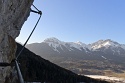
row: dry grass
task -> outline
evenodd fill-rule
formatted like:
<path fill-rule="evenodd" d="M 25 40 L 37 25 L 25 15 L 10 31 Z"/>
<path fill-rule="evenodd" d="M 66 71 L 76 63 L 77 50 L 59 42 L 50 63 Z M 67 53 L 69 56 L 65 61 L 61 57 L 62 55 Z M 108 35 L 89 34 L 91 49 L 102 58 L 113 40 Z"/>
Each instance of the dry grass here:
<path fill-rule="evenodd" d="M 125 70 L 124 73 L 117 73 L 113 72 L 110 70 L 105 70 L 105 75 L 115 77 L 124 78 L 125 80 Z"/>

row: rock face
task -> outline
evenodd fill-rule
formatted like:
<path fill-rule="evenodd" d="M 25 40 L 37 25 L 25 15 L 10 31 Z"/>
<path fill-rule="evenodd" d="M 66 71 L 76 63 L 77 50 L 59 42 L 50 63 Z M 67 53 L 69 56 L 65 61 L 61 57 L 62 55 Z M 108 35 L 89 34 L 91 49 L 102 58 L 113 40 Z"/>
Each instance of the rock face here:
<path fill-rule="evenodd" d="M 10 63 L 15 57 L 16 46 L 15 39 L 19 34 L 22 26 L 26 20 L 30 13 L 30 9 L 31 5 L 33 2 L 33 0 L 0 0 L 0 62 L 5 62 Z M 13 68 L 9 67 L 0 67 L 0 83 L 14 83 L 11 78 L 12 78 L 11 72 L 13 71 Z"/>

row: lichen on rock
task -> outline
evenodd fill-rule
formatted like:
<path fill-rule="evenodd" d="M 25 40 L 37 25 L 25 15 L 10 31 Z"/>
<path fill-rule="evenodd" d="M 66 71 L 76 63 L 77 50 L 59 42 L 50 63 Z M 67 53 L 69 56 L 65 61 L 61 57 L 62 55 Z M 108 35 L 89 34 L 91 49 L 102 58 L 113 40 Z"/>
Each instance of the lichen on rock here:
<path fill-rule="evenodd" d="M 19 34 L 22 27 L 22 26 L 27 19 L 30 13 L 30 9 L 31 5 L 33 2 L 33 0 L 0 0 L 0 62 L 5 62 L 10 63 L 15 57 L 16 46 L 15 39 Z M 0 67 L 0 83 L 14 83 L 14 81 L 13 81 L 11 76 L 10 76 L 13 71 L 13 68 L 11 67 Z"/>

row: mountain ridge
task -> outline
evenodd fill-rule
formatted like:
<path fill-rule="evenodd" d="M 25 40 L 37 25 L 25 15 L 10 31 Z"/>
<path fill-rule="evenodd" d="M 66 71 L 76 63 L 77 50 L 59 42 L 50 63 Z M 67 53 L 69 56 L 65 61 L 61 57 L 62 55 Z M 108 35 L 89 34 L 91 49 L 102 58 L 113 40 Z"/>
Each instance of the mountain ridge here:
<path fill-rule="evenodd" d="M 86 44 L 82 42 L 78 41 L 79 42 L 67 42 L 61 41 L 56 38 L 52 37 L 53 38 L 48 38 L 46 39 L 42 42 L 40 43 L 45 43 L 49 45 L 51 48 L 52 46 L 54 50 L 57 51 L 56 47 L 57 49 L 58 47 L 63 48 L 61 47 L 62 45 L 65 46 L 67 48 L 69 48 L 65 45 L 69 45 L 67 46 L 72 47 L 78 49 L 78 50 L 87 49 L 95 51 L 97 49 L 105 47 L 107 48 L 112 47 L 120 47 L 125 50 L 125 44 L 119 44 L 119 43 L 114 41 L 110 39 L 103 40 L 99 40 L 96 42 L 90 44 Z M 41 44 L 39 43 L 32 43 L 35 44 Z M 73 50 L 71 48 L 67 50 Z M 31 45 L 30 43 L 29 45 Z M 28 48 L 28 45 L 27 46 Z"/>
<path fill-rule="evenodd" d="M 29 83 L 30 82 L 39 82 L 44 83 L 42 82 L 53 83 L 82 83 L 80 82 L 91 83 L 91 82 L 95 83 L 99 82 L 104 83 L 110 83 L 106 81 L 93 79 L 88 77 L 79 75 L 74 73 L 73 72 L 63 68 L 57 65 L 56 65 L 49 61 L 45 59 L 44 59 L 37 55 L 25 48 L 24 49 L 21 54 L 19 58 L 20 66 L 19 64 L 24 80 Z M 16 55 L 18 55 L 18 54 L 22 48 L 23 46 L 17 43 L 17 48 Z"/>
<path fill-rule="evenodd" d="M 26 46 L 27 48 L 38 55 L 42 56 L 41 57 L 51 61 L 52 62 L 59 65 L 60 66 L 70 70 L 76 73 L 81 74 L 97 74 L 101 75 L 106 73 L 103 73 L 107 70 L 112 70 L 110 71 L 118 73 L 120 72 L 124 72 L 125 68 L 125 53 L 124 44 L 120 44 L 114 41 L 108 39 L 106 40 L 101 40 L 97 42 L 90 44 L 87 45 L 81 42 L 66 42 L 55 39 L 53 40 L 48 39 L 50 40 L 46 42 L 46 41 L 40 43 L 30 44 Z M 57 41 L 54 41 L 55 40 Z"/>

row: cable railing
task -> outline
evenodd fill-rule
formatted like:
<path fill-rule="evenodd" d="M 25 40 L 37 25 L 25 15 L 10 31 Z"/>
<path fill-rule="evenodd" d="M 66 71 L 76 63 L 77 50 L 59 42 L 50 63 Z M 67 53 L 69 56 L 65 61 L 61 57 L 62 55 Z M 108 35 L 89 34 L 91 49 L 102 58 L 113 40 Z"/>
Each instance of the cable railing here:
<path fill-rule="evenodd" d="M 40 15 L 32 31 L 24 44 L 22 48 L 16 57 L 16 58 L 11 61 L 11 63 L 4 62 L 0 62 L 0 67 L 14 66 L 13 65 L 14 62 L 16 64 L 14 65 L 17 71 L 18 79 L 19 79 L 19 83 L 25 83 L 24 80 L 24 79 L 21 72 L 18 61 L 18 59 L 20 56 L 25 47 L 25 46 L 31 37 L 37 26 L 41 18 L 42 14 L 42 12 L 36 7 L 32 4 L 32 5 L 36 10 L 36 11 L 31 9 L 30 11 L 34 13 L 36 13 Z"/>

